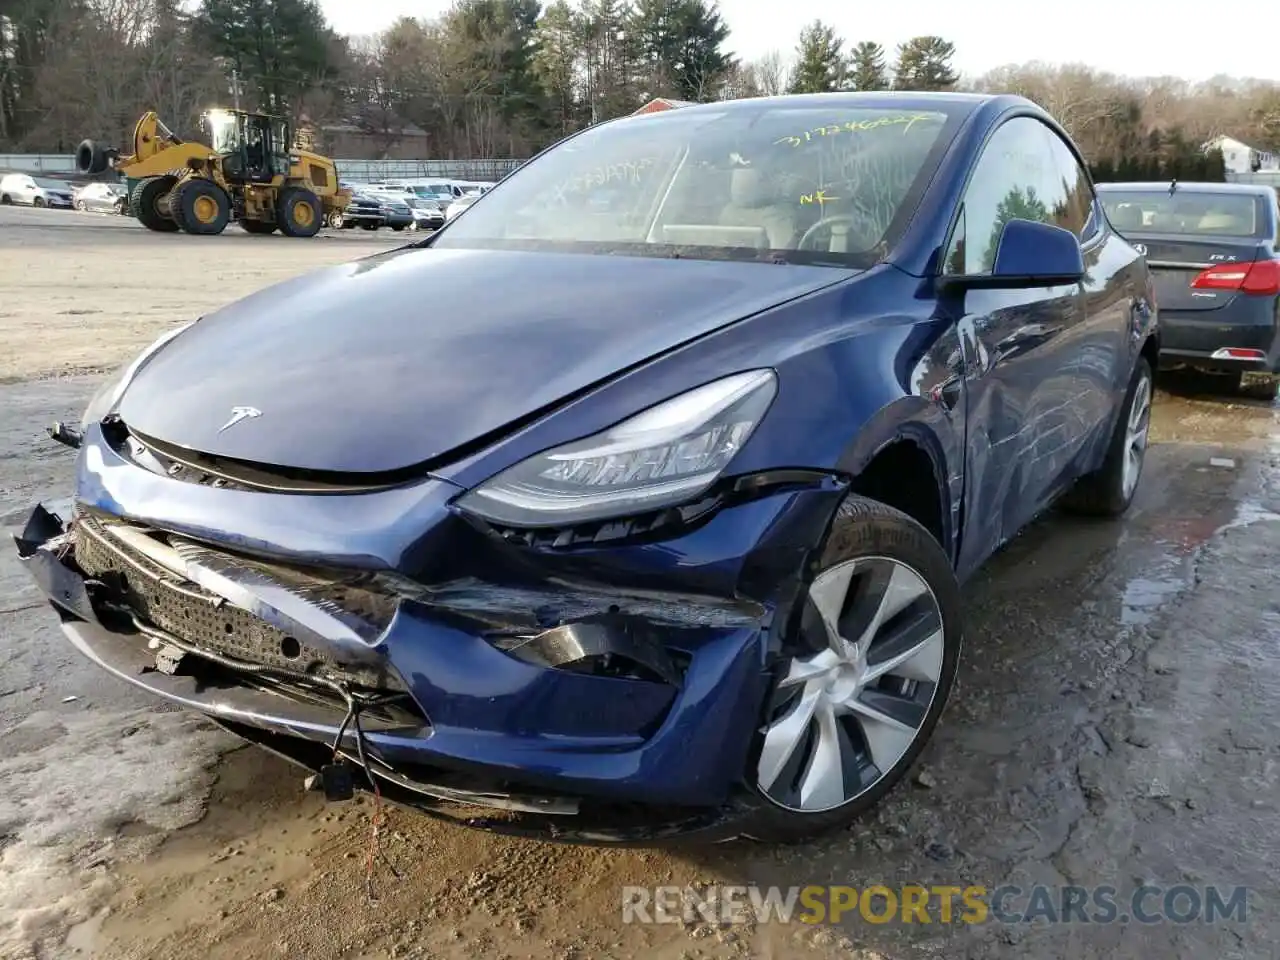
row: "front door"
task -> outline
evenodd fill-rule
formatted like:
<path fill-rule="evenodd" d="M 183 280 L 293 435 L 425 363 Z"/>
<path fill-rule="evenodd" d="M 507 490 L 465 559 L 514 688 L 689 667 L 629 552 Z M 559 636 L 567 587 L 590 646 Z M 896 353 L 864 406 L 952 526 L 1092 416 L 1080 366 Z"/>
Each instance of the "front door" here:
<path fill-rule="evenodd" d="M 1010 290 L 971 290 L 949 308 L 958 321 L 964 357 L 967 396 L 965 505 L 959 568 L 962 576 L 975 568 L 1039 512 L 1060 489 L 1094 425 L 1082 422 L 1082 411 L 1094 406 L 1086 395 L 1097 388 L 1081 367 L 1087 334 L 1086 303 L 1082 283 L 1045 288 Z M 947 273 L 981 274 L 991 272 L 1004 223 L 1016 218 L 1065 225 L 1069 191 L 1061 176 L 1048 138 L 1053 132 L 1036 118 L 1023 116 L 1005 121 L 989 138 L 965 192 L 961 214 L 947 250 Z"/>

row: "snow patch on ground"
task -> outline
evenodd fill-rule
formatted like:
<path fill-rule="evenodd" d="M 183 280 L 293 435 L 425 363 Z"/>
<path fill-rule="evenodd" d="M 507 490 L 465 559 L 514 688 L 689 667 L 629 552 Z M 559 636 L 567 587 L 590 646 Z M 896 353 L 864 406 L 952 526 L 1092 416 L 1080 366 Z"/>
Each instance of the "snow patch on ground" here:
<path fill-rule="evenodd" d="M 0 919 L 0 960 L 36 957 L 40 950 L 60 943 L 68 927 L 89 918 L 114 888 L 108 868 L 111 862 L 146 855 L 171 831 L 200 820 L 218 757 L 237 741 L 189 713 L 148 710 L 70 714 L 40 711 L 0 734 Z"/>

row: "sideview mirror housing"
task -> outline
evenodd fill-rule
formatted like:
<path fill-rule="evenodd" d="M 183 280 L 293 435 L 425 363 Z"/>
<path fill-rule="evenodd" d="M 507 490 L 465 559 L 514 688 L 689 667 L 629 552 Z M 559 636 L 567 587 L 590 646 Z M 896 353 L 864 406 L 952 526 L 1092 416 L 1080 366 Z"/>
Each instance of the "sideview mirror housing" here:
<path fill-rule="evenodd" d="M 1080 241 L 1073 232 L 1057 226 L 1023 219 L 1011 219 L 1002 227 L 993 268 L 990 274 L 958 275 L 945 275 L 939 279 L 943 287 L 951 289 L 1029 289 L 1081 282 L 1085 272 Z"/>

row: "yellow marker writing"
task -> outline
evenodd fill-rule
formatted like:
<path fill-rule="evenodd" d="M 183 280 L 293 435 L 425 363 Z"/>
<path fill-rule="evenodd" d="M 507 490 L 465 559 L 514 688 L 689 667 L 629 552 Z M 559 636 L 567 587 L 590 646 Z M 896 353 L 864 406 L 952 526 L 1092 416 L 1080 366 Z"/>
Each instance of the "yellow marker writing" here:
<path fill-rule="evenodd" d="M 942 118 L 935 114 L 917 113 L 883 117 L 868 120 L 829 124 L 797 135 L 782 137 L 775 141 L 775 145 L 789 145 L 795 148 L 818 137 L 834 136 L 843 133 L 861 133 L 891 127 L 901 127 L 904 134 L 916 124 L 922 122 L 939 122 Z"/>
<path fill-rule="evenodd" d="M 816 203 L 820 205 L 830 202 L 839 200 L 840 198 L 832 196 L 826 194 L 824 190 L 819 190 L 814 193 L 801 195 L 799 202 L 802 204 L 811 204 Z"/>

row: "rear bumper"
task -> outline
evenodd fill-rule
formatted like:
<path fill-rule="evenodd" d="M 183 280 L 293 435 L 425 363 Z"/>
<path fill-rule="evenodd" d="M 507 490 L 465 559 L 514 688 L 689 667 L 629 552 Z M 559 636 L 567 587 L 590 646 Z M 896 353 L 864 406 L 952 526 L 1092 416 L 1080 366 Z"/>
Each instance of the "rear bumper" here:
<path fill-rule="evenodd" d="M 770 604 L 718 605 L 684 594 L 647 600 L 655 613 L 631 612 L 625 587 L 605 599 L 624 608 L 620 619 L 600 628 L 606 647 L 642 632 L 681 656 L 681 673 L 674 683 L 603 675 L 530 663 L 501 649 L 475 625 L 477 607 L 489 623 L 518 607 L 554 624 L 598 624 L 597 597 L 563 582 L 517 590 L 480 582 L 437 604 L 402 598 L 384 629 L 360 648 L 347 637 L 308 634 L 303 641 L 337 659 L 371 661 L 409 693 L 417 720 L 365 719 L 366 739 L 384 777 L 424 797 L 447 798 L 461 789 L 484 805 L 535 811 L 550 805 L 572 813 L 580 802 L 636 804 L 665 809 L 722 811 L 735 805 L 767 687 L 772 626 L 784 617 L 805 559 L 844 492 L 835 485 L 801 491 L 791 490 L 732 507 L 694 531 L 648 548 L 594 549 L 596 563 L 627 557 L 634 570 L 681 555 L 680 580 L 741 582 L 748 568 L 779 592 Z M 247 683 L 232 673 L 173 675 L 158 671 L 154 639 L 111 616 L 106 588 L 79 569 L 65 523 L 43 508 L 36 508 L 19 543 L 19 556 L 60 616 L 63 633 L 78 650 L 110 673 L 165 700 L 273 736 L 327 746 L 338 738 L 346 713 L 342 704 L 298 698 L 269 684 Z M 364 530 L 356 507 L 321 518 L 314 498 L 209 489 L 158 476 L 124 461 L 91 429 L 84 438 L 92 469 L 81 459 L 80 503 L 100 512 L 109 502 L 118 516 L 134 501 L 148 524 L 165 512 L 195 529 L 210 530 L 199 518 L 209 503 L 232 502 L 239 543 L 261 543 L 258 516 L 279 532 L 281 511 L 293 506 L 309 525 L 299 530 L 300 553 L 339 533 L 353 551 L 393 547 L 389 530 Z M 231 600 L 276 623 L 283 607 L 267 590 L 246 579 Z M 459 522 L 446 507 L 455 490 L 434 480 L 415 497 L 444 526 Z M 403 517 L 391 499 L 401 493 L 360 495 L 370 514 Z M 478 543 L 457 539 L 452 548 L 474 557 Z M 352 750 L 355 734 L 348 728 L 343 742 Z"/>
<path fill-rule="evenodd" d="M 1219 311 L 1189 312 L 1160 310 L 1161 337 L 1160 364 L 1163 368 L 1187 367 L 1216 372 L 1280 372 L 1280 336 L 1276 330 L 1280 313 L 1276 298 L 1258 298 L 1255 303 L 1240 302 L 1249 298 L 1241 298 L 1232 306 Z M 1228 350 L 1256 351 L 1259 356 L 1243 359 L 1225 355 Z"/>

